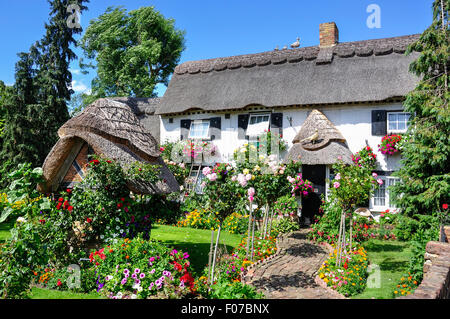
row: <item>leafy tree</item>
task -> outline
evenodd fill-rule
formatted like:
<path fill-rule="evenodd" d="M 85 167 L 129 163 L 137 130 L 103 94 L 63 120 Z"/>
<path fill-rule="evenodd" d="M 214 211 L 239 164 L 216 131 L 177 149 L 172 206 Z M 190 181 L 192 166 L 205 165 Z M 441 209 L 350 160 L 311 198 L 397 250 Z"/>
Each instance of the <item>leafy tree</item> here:
<path fill-rule="evenodd" d="M 179 60 L 184 47 L 184 32 L 175 28 L 173 19 L 166 19 L 152 7 L 144 7 L 128 12 L 121 7 L 110 7 L 97 19 L 91 22 L 80 42 L 87 58 L 96 60 L 97 75 L 92 82 L 92 101 L 100 97 L 115 96 L 124 96 L 147 97 L 155 96 L 154 89 L 158 83 L 168 85 L 169 76 L 173 71 Z M 85 72 L 88 67 L 95 67 L 91 64 L 85 64 L 81 61 L 80 65 Z"/>
<path fill-rule="evenodd" d="M 402 166 L 396 175 L 403 181 L 393 188 L 394 193 L 398 195 L 396 201 L 397 206 L 402 208 L 404 214 L 411 216 L 418 214 L 430 214 L 439 209 L 443 203 L 448 203 L 450 198 L 450 122 L 449 103 L 450 93 L 448 89 L 450 64 L 450 36 L 448 20 L 450 4 L 450 0 L 436 0 L 433 4 L 433 21 L 430 27 L 426 29 L 417 42 L 413 43 L 408 49 L 407 54 L 417 50 L 421 54 L 410 66 L 410 71 L 419 76 L 421 80 L 415 89 L 407 95 L 404 105 L 406 111 L 411 113 L 410 125 L 406 135 L 408 143 L 404 143 Z"/>
<path fill-rule="evenodd" d="M 73 92 L 70 88 L 72 78 L 69 68 L 69 64 L 76 56 L 69 46 L 76 44 L 73 35 L 81 32 L 80 28 L 69 28 L 68 21 L 71 14 L 68 10 L 68 5 L 75 4 L 80 8 L 80 13 L 87 8 L 83 4 L 86 0 L 49 0 L 50 8 L 50 15 L 49 24 L 45 24 L 46 33 L 41 40 L 32 45 L 28 53 L 19 53 L 19 60 L 16 65 L 15 83 L 12 96 L 6 108 L 4 137 L 1 154 L 2 163 L 6 163 L 10 166 L 14 166 L 21 162 L 31 162 L 35 165 L 41 165 L 46 156 L 58 138 L 57 133 L 58 128 L 69 119 L 69 115 L 66 104 Z M 10 170 L 2 166 L 4 172 Z"/>

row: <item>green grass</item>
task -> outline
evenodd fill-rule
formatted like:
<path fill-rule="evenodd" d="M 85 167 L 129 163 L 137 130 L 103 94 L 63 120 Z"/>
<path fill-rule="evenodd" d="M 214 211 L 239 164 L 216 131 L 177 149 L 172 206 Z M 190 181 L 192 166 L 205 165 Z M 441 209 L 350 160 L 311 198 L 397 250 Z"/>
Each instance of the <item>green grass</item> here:
<path fill-rule="evenodd" d="M 63 291 L 47 289 L 41 288 L 33 287 L 30 295 L 28 296 L 32 299 L 103 299 L 105 298 L 94 292 L 88 294 L 84 293 L 77 293 L 69 291 Z"/>
<path fill-rule="evenodd" d="M 10 229 L 13 228 L 15 221 L 9 221 L 1 223 L 0 224 L 0 243 L 5 242 L 11 236 Z"/>
<path fill-rule="evenodd" d="M 391 299 L 393 291 L 403 274 L 407 271 L 410 257 L 411 257 L 411 249 L 408 242 L 392 241 L 388 241 L 372 239 L 363 244 L 368 253 L 368 257 L 372 266 L 378 266 L 380 276 L 379 285 L 374 285 L 370 287 L 371 278 L 377 278 L 373 275 L 369 276 L 368 285 L 364 291 L 361 294 L 353 296 L 354 299 L 369 299 L 373 298 L 378 299 Z"/>
<path fill-rule="evenodd" d="M 154 225 L 150 238 L 160 240 L 164 243 L 189 253 L 192 269 L 196 275 L 200 275 L 204 268 L 208 262 L 208 255 L 210 247 L 211 237 L 211 230 L 204 230 L 185 227 L 179 227 L 163 225 Z M 227 232 L 221 232 L 220 240 L 221 246 L 225 245 L 228 252 L 229 252 L 240 243 L 242 236 L 237 234 L 231 234 Z"/>

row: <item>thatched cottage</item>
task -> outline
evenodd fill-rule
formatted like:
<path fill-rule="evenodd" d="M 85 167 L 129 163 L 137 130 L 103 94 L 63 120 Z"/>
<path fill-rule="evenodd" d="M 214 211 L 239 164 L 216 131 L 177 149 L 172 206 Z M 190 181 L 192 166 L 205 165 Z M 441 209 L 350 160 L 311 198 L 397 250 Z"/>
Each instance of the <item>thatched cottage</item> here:
<path fill-rule="evenodd" d="M 404 112 L 402 102 L 406 94 L 415 88 L 418 78 L 409 72 L 409 65 L 419 54 L 404 55 L 407 46 L 418 39 L 419 35 L 412 35 L 372 40 L 340 43 L 337 25 L 333 22 L 320 25 L 319 45 L 314 46 L 187 62 L 177 66 L 165 94 L 159 102 L 155 114 L 160 116 L 160 142 L 198 138 L 212 142 L 219 148 L 220 161 L 230 161 L 234 150 L 254 136 L 260 134 L 266 129 L 279 130 L 290 147 L 284 155 L 285 159 L 302 157 L 303 175 L 314 183 L 315 196 L 310 196 L 310 202 L 305 202 L 304 207 L 313 212 L 318 210 L 319 195 L 328 193 L 328 181 L 332 178 L 331 166 L 339 157 L 350 163 L 351 155 L 368 145 L 377 151 L 382 137 L 390 133 L 400 133 L 406 131 L 409 115 Z M 386 156 L 378 152 L 378 173 L 385 182 L 368 204 L 371 210 L 381 211 L 391 207 L 388 186 L 398 181 L 390 175 L 399 168 L 399 155 Z M 299 143 L 317 130 L 318 144 Z"/>

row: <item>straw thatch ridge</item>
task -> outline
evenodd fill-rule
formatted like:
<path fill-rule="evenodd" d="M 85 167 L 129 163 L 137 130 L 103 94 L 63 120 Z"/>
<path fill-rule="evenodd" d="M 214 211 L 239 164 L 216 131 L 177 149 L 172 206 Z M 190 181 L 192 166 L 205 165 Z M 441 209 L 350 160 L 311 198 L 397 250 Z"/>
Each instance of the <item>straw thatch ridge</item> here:
<path fill-rule="evenodd" d="M 167 193 L 179 191 L 179 185 L 160 157 L 159 147 L 155 139 L 140 123 L 131 106 L 111 99 L 99 99 L 89 106 L 79 115 L 65 123 L 58 131 L 60 138 L 48 155 L 43 165 L 45 183 L 41 184 L 39 188 L 42 192 L 55 191 L 62 177 L 62 173 L 72 162 L 76 155 L 77 145 L 85 142 L 89 144 L 97 155 L 119 161 L 124 166 L 136 161 L 144 162 L 160 166 L 160 176 L 164 180 L 156 185 L 138 184 L 134 181 L 129 181 L 130 190 L 140 193 Z"/>
<path fill-rule="evenodd" d="M 309 150 L 316 150 L 324 147 L 332 140 L 340 141 L 345 143 L 345 139 L 335 126 L 333 125 L 323 113 L 316 109 L 314 109 L 310 113 L 302 126 L 300 130 L 294 138 L 292 143 L 300 143 L 302 144 L 302 148 Z M 318 131 L 318 139 L 313 142 L 310 141 L 302 143 L 301 141 L 313 135 L 314 135 L 316 128 Z"/>
<path fill-rule="evenodd" d="M 417 51 L 406 57 L 404 53 L 408 45 L 418 40 L 419 34 L 392 38 L 341 43 L 331 48 L 322 48 L 318 46 L 267 52 L 229 57 L 187 62 L 176 67 L 174 74 L 156 112 L 159 115 L 181 113 L 192 110 L 217 111 L 241 109 L 250 105 L 259 105 L 268 107 L 376 102 L 404 97 L 409 92 L 414 89 L 419 79 L 409 71 L 409 64 L 418 57 Z"/>
<path fill-rule="evenodd" d="M 285 161 L 294 160 L 300 160 L 302 164 L 311 165 L 317 165 L 321 164 L 330 165 L 336 163 L 339 159 L 348 164 L 352 163 L 351 157 L 352 153 L 347 147 L 345 139 L 339 131 L 327 117 L 323 113 L 314 108 L 310 113 L 293 140 L 293 145 L 289 151 Z M 318 135 L 313 141 L 308 139 L 316 134 Z"/>

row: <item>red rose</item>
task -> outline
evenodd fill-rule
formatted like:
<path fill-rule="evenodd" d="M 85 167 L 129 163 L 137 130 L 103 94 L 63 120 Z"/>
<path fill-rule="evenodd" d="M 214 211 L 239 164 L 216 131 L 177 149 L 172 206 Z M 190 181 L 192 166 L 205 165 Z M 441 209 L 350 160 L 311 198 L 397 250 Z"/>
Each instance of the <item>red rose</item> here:
<path fill-rule="evenodd" d="M 121 200 L 123 203 L 125 200 L 125 198 L 122 197 Z"/>
<path fill-rule="evenodd" d="M 68 206 L 67 210 L 70 212 L 73 210 L 73 206 Z"/>
<path fill-rule="evenodd" d="M 446 203 L 442 205 L 443 209 L 446 210 L 448 209 L 448 203 L 447 205 Z"/>
<path fill-rule="evenodd" d="M 71 189 L 67 189 L 66 192 L 70 194 L 72 191 Z"/>
<path fill-rule="evenodd" d="M 118 203 L 117 206 L 119 208 L 120 208 L 124 205 L 122 203 Z"/>
<path fill-rule="evenodd" d="M 58 200 L 59 202 L 63 202 L 64 200 L 64 199 L 60 197 Z"/>
<path fill-rule="evenodd" d="M 61 208 L 62 203 L 60 202 L 59 202 L 56 207 L 57 210 L 60 210 Z"/>
<path fill-rule="evenodd" d="M 62 285 L 62 283 L 60 279 L 58 279 L 57 285 L 58 287 Z"/>
<path fill-rule="evenodd" d="M 86 222 L 89 223 L 93 222 L 92 221 L 92 219 L 88 217 L 87 219 L 86 217 Z"/>

